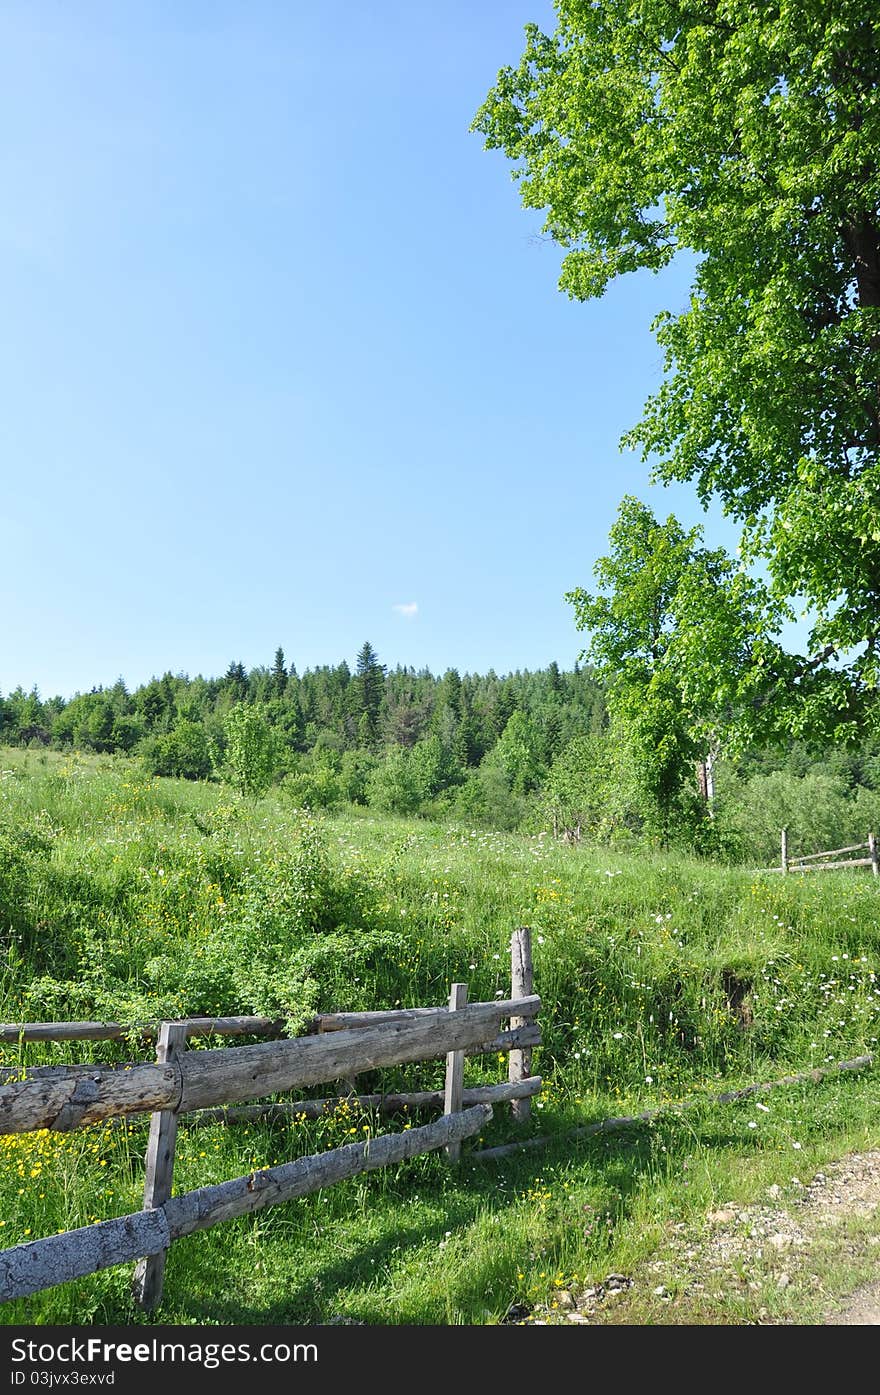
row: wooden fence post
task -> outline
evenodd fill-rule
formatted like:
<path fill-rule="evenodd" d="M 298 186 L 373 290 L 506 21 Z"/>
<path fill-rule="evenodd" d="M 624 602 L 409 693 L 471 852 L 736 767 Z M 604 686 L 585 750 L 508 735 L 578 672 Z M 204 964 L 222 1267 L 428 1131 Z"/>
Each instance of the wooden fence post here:
<path fill-rule="evenodd" d="M 781 829 L 781 867 L 783 874 L 787 874 L 789 866 L 788 849 L 788 832 L 786 828 Z"/>
<path fill-rule="evenodd" d="M 878 856 L 876 835 L 872 832 L 868 833 L 868 845 L 871 862 L 872 873 L 875 877 L 880 876 L 880 860 L 878 860 Z"/>
<path fill-rule="evenodd" d="M 464 1051 L 453 1051 L 447 1054 L 444 1099 L 444 1115 L 453 1114 L 462 1111 Z M 468 986 L 464 983 L 452 983 L 448 1007 L 450 1012 L 467 1006 Z M 457 1162 L 460 1156 L 461 1148 L 460 1142 L 450 1142 L 445 1149 L 447 1158 L 450 1163 Z"/>
<path fill-rule="evenodd" d="M 520 927 L 513 932 L 511 940 L 511 999 L 521 998 L 532 994 L 533 974 L 531 931 L 529 927 Z M 530 1047 L 512 1050 L 509 1054 L 509 1082 L 516 1083 L 531 1075 L 532 1051 Z M 512 1100 L 511 1105 L 513 1120 L 519 1124 L 527 1121 L 531 1114 L 531 1101 L 529 1097 Z M 511 1016 L 510 1025 L 511 1031 L 525 1024 L 525 1019 Z"/>
<path fill-rule="evenodd" d="M 146 1160 L 144 1210 L 160 1207 L 171 1197 L 177 1129 L 177 1113 L 172 1110 L 162 1110 L 152 1113 Z M 132 1288 L 133 1296 L 140 1306 L 149 1311 L 155 1308 L 161 1299 L 167 1249 L 140 1260 L 135 1267 Z M 174 1061 L 185 1047 L 188 1026 L 181 1022 L 162 1022 L 159 1030 L 157 1050 L 157 1063 L 164 1064 Z"/>

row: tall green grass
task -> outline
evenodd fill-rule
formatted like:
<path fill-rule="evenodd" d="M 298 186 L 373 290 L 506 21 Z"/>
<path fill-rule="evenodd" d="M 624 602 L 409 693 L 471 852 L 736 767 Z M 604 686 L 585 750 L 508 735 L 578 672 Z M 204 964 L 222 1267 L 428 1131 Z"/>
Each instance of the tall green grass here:
<path fill-rule="evenodd" d="M 134 1023 L 161 1016 L 263 1012 L 285 1016 L 296 1031 L 312 1012 L 444 1003 L 452 981 L 467 981 L 472 1002 L 509 994 L 511 930 L 531 926 L 543 1037 L 533 1065 L 546 1082 L 526 1131 L 556 1138 L 547 1148 L 493 1164 L 476 1162 L 467 1147 L 457 1170 L 431 1156 L 176 1243 L 169 1260 L 163 1321 L 327 1321 L 338 1314 L 369 1322 L 495 1322 L 508 1308 L 629 1264 L 656 1244 L 670 1218 L 773 1179 L 782 1184 L 848 1144 L 871 1137 L 877 1102 L 872 1072 L 773 1091 L 766 1110 L 711 1102 L 719 1090 L 803 1071 L 876 1050 L 880 1004 L 876 886 L 868 873 L 844 872 L 783 879 L 671 856 L 616 854 L 526 836 L 376 817 L 356 809 L 322 821 L 271 796 L 247 805 L 220 787 L 148 778 L 124 761 L 5 750 L 0 755 L 0 1019 L 99 1017 Z M 146 1123 L 0 1141 L 1 1238 L 6 1245 L 140 1207 Z M 346 1105 L 320 1121 L 182 1129 L 175 1187 L 184 1190 L 409 1122 L 379 1119 Z M 121 1269 L 4 1306 L 2 1321 L 139 1322 Z M 132 1057 L 130 1043 L 6 1047 L 5 1065 Z M 650 1108 L 662 1113 L 621 1135 L 564 1141 L 567 1128 Z M 363 1089 L 439 1086 L 442 1062 L 364 1076 Z M 465 1082 L 503 1078 L 506 1059 L 468 1060 Z M 483 1145 L 519 1137 L 506 1108 L 497 1108 Z M 682 1114 L 677 1101 L 700 1100 Z"/>

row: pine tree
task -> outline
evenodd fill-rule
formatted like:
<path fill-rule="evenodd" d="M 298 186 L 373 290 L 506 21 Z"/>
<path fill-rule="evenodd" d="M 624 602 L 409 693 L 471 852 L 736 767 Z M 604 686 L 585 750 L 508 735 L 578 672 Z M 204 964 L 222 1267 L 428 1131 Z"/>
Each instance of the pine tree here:
<path fill-rule="evenodd" d="M 285 657 L 283 649 L 279 646 L 276 650 L 272 675 L 274 696 L 282 697 L 287 687 L 288 675 L 285 664 Z"/>
<path fill-rule="evenodd" d="M 363 734 L 368 733 L 370 742 L 375 740 L 378 733 L 380 708 L 384 694 L 384 687 L 386 668 L 378 663 L 378 657 L 369 642 L 365 642 L 357 656 L 355 686 L 355 700 L 358 717 L 358 739 L 363 742 Z"/>
<path fill-rule="evenodd" d="M 232 661 L 228 667 L 224 682 L 236 701 L 244 699 L 247 695 L 247 675 L 243 663 L 239 661 Z"/>
<path fill-rule="evenodd" d="M 498 738 L 502 735 L 511 716 L 519 707 L 516 695 L 510 682 L 504 682 L 499 688 L 492 713 L 492 724 Z"/>

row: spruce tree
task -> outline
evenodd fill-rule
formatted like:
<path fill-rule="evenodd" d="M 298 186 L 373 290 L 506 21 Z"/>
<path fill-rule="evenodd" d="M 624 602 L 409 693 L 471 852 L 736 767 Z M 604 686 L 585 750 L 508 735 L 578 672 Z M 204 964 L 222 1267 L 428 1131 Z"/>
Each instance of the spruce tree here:
<path fill-rule="evenodd" d="M 280 697 L 284 694 L 287 684 L 288 675 L 285 663 L 285 657 L 283 649 L 279 646 L 276 650 L 272 675 L 274 696 Z"/>
<path fill-rule="evenodd" d="M 358 715 L 358 737 L 360 742 L 364 742 L 364 735 L 367 734 L 369 742 L 374 741 L 378 733 L 380 711 L 384 690 L 386 667 L 379 663 L 377 655 L 369 642 L 365 642 L 358 654 L 356 664 L 355 698 Z"/>

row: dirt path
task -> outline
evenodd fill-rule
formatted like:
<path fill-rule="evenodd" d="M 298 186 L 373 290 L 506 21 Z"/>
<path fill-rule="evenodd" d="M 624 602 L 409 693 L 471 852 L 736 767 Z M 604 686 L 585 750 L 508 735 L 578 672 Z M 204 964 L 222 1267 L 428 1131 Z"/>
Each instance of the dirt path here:
<path fill-rule="evenodd" d="M 850 1294 L 840 1312 L 826 1317 L 825 1321 L 827 1325 L 880 1325 L 880 1283 L 874 1283 L 863 1287 Z"/>
<path fill-rule="evenodd" d="M 852 1216 L 870 1217 L 878 1213 L 880 1205 L 880 1150 L 866 1153 L 849 1155 L 825 1174 L 825 1185 L 818 1188 L 817 1214 L 826 1223 Z M 880 1325 L 880 1280 L 860 1286 L 839 1300 L 839 1310 L 828 1313 L 824 1318 L 825 1325 Z"/>
<path fill-rule="evenodd" d="M 880 1325 L 880 1149 L 848 1155 L 817 1173 L 806 1186 L 794 1177 L 790 1188 L 769 1187 L 762 1202 L 745 1208 L 730 1203 L 708 1213 L 699 1232 L 683 1224 L 673 1226 L 663 1254 L 632 1275 L 611 1274 L 585 1293 L 560 1292 L 550 1308 L 532 1313 L 527 1323 L 654 1324 Z"/>

